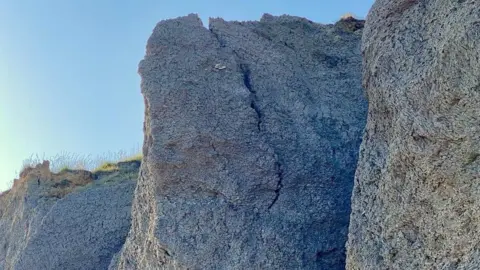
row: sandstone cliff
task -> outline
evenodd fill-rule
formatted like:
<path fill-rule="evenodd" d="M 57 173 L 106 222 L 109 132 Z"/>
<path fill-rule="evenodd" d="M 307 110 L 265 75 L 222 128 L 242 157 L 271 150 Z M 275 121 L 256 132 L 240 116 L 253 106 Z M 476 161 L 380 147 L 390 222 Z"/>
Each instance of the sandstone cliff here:
<path fill-rule="evenodd" d="M 405 0 L 399 1 L 377 0 L 368 16 L 363 38 L 364 70 L 363 83 L 368 93 L 369 105 L 367 126 L 361 149 L 352 200 L 352 210 L 348 246 L 347 269 L 480 269 L 480 104 L 480 2 L 472 0 L 447 1 L 443 0 Z"/>
<path fill-rule="evenodd" d="M 209 29 L 204 28 L 196 14 L 159 22 L 148 41 L 145 59 L 139 64 L 142 92 L 145 98 L 144 157 L 133 204 L 132 227 L 119 259 L 112 261 L 111 269 L 344 269 L 345 246 L 350 209 L 350 198 L 359 145 L 366 118 L 366 103 L 361 85 L 361 65 L 360 44 L 363 22 L 349 18 L 334 25 L 321 25 L 298 17 L 264 15 L 259 22 L 227 22 L 220 19 L 211 19 Z"/>
<path fill-rule="evenodd" d="M 35 167 L 24 170 L 12 189 L 0 196 L 0 270 L 69 269 L 106 269 L 115 253 L 121 249 L 130 227 L 131 207 L 133 192 L 138 172 L 139 162 L 131 162 L 119 163 L 118 170 L 94 173 L 86 171 L 63 171 L 57 174 L 50 172 L 48 161 Z"/>

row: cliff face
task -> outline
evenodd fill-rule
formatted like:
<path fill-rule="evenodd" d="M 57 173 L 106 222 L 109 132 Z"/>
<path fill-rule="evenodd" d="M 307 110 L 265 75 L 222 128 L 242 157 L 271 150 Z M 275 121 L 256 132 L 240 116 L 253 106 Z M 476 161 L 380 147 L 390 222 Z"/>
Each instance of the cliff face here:
<path fill-rule="evenodd" d="M 87 171 L 65 171 L 55 174 L 50 172 L 48 162 L 24 171 L 11 190 L 0 197 L 0 269 L 30 270 L 37 269 L 106 269 L 115 253 L 119 251 L 127 235 L 131 219 L 131 205 L 135 183 L 138 173 L 138 165 L 131 167 L 126 165 L 135 165 L 134 162 L 125 163 L 116 171 L 104 173 L 99 176 Z"/>
<path fill-rule="evenodd" d="M 229 22 L 213 18 L 207 30 L 196 15 L 189 16 L 160 22 L 149 39 L 145 58 L 139 66 L 146 109 L 145 114 L 143 160 L 133 205 L 132 227 L 118 261 L 112 262 L 111 268 L 132 269 L 344 269 L 344 252 L 350 209 L 350 198 L 359 145 L 366 118 L 366 104 L 360 82 L 361 70 L 360 39 L 364 23 L 350 18 L 333 25 L 320 25 L 297 17 L 264 15 L 260 22 Z"/>
<path fill-rule="evenodd" d="M 369 105 L 367 126 L 361 149 L 352 200 L 351 222 L 349 232 L 347 269 L 478 269 L 480 262 L 480 223 L 479 219 L 480 195 L 480 2 L 472 0 L 462 1 L 433 0 L 429 1 L 397 1 L 377 0 L 368 16 L 363 38 L 364 70 L 363 83 L 368 93 Z"/>

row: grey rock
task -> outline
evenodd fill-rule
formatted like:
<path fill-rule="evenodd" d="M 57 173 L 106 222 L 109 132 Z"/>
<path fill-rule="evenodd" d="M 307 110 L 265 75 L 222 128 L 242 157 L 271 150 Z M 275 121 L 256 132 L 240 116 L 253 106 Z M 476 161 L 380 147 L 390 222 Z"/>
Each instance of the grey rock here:
<path fill-rule="evenodd" d="M 11 270 L 62 269 L 107 269 L 113 257 L 121 248 L 124 243 L 131 224 L 131 207 L 138 169 L 130 171 L 112 172 L 99 181 L 76 187 L 68 186 L 76 182 L 70 177 L 83 172 L 75 171 L 64 172 L 65 179 L 59 182 L 53 180 L 48 177 L 34 177 L 28 173 L 38 173 L 33 170 L 22 175 L 23 179 L 6 194 L 0 197 L 0 229 L 2 233 L 0 237 L 0 269 Z M 65 189 L 69 193 L 59 197 L 58 188 Z M 49 174 L 57 178 L 62 180 L 62 173 L 57 175 Z"/>
<path fill-rule="evenodd" d="M 95 188 L 86 192 L 75 193 L 56 203 L 44 217 L 40 226 L 29 240 L 27 247 L 23 250 L 17 263 L 15 269 L 107 269 L 113 255 L 121 249 L 130 227 L 131 197 L 133 193 L 134 182 L 130 182 L 117 185 Z"/>
<path fill-rule="evenodd" d="M 124 171 L 128 172 L 133 171 L 137 172 L 139 170 L 141 163 L 141 161 L 139 160 L 131 160 L 133 161 L 128 161 L 118 162 L 117 164 L 119 168 L 120 171 Z"/>
<path fill-rule="evenodd" d="M 227 22 L 221 19 L 211 19 L 209 29 L 204 28 L 198 16 L 194 15 L 159 22 L 148 41 L 146 55 L 139 66 L 146 109 L 145 113 L 143 159 L 132 209 L 132 227 L 118 260 L 112 261 L 111 268 L 132 269 L 344 269 L 346 240 L 350 207 L 350 199 L 358 150 L 366 118 L 367 105 L 361 85 L 360 28 L 343 21 L 340 25 L 320 25 L 299 17 L 283 16 L 277 17 L 265 14 L 259 22 Z M 361 21 L 352 20 L 352 24 L 363 25 Z"/>
<path fill-rule="evenodd" d="M 369 105 L 367 126 L 361 148 L 352 201 L 351 221 L 349 231 L 347 269 L 480 269 L 480 220 L 480 85 L 480 2 L 472 0 L 447 1 L 443 0 L 420 1 L 408 0 L 397 1 L 377 0 L 368 16 L 363 35 L 364 72 L 363 83 L 368 93 Z"/>

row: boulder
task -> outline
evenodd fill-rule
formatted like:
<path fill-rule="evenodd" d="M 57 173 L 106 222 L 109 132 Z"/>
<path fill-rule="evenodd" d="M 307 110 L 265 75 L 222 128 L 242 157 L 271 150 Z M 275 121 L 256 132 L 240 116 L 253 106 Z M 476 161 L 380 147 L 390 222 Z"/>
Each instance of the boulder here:
<path fill-rule="evenodd" d="M 121 269 L 345 269 L 345 246 L 350 210 L 350 199 L 359 146 L 366 119 L 367 105 L 361 85 L 361 65 L 360 44 L 363 22 L 351 18 L 337 25 L 321 25 L 299 17 L 264 15 L 260 21 L 228 22 L 221 19 L 210 19 L 209 29 L 205 28 L 197 14 L 163 21 L 156 26 L 147 44 L 146 56 L 140 63 L 141 87 L 145 102 L 143 161 L 132 208 L 132 227 L 122 251 L 110 267 Z"/>
<path fill-rule="evenodd" d="M 351 221 L 349 231 L 347 269 L 480 269 L 480 259 L 480 119 L 480 2 L 472 0 L 447 1 L 443 0 L 405 0 L 399 1 L 377 0 L 369 14 L 363 33 L 364 76 L 363 83 L 368 95 L 369 104 L 367 125 L 361 148 L 352 199 Z"/>

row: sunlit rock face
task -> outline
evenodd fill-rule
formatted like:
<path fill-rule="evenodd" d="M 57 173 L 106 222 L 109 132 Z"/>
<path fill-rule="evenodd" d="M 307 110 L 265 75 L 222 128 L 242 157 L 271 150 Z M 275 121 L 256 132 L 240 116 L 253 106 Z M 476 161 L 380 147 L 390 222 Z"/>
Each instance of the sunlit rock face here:
<path fill-rule="evenodd" d="M 364 139 L 361 147 L 353 194 L 351 219 L 348 244 L 347 269 L 480 269 L 480 236 L 479 232 L 480 182 L 480 2 L 472 0 L 447 1 L 443 0 L 418 1 L 414 0 L 393 1 L 377 0 L 368 16 L 363 35 L 364 74 L 363 81 L 369 100 L 368 120 Z"/>
<path fill-rule="evenodd" d="M 49 168 L 49 161 L 23 170 L 12 189 L 0 195 L 0 270 L 67 269 L 106 269 L 116 253 L 120 251 L 130 228 L 132 199 L 138 172 L 138 162 L 127 162 L 133 166 L 119 168 L 108 172 L 92 172 L 81 170 L 65 170 L 58 173 L 52 173 Z"/>
<path fill-rule="evenodd" d="M 320 25 L 302 18 L 287 16 L 276 17 L 266 14 L 257 22 L 227 22 L 221 19 L 210 19 L 209 29 L 204 28 L 199 18 L 194 15 L 163 21 L 157 25 L 148 41 L 146 55 L 139 65 L 142 91 L 145 98 L 144 157 L 133 204 L 132 227 L 122 252 L 110 265 L 114 269 L 345 269 L 345 246 L 350 210 L 350 200 L 358 151 L 366 118 L 367 105 L 361 85 L 361 65 L 360 42 L 364 22 L 348 18 L 334 25 Z"/>

